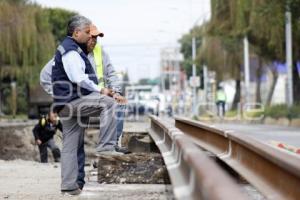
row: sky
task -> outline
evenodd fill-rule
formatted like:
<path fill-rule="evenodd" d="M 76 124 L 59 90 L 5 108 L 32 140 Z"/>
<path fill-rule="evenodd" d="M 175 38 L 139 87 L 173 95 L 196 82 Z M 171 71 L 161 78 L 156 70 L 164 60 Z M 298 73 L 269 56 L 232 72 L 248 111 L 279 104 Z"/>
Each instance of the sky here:
<path fill-rule="evenodd" d="M 204 19 L 208 19 L 210 15 L 210 0 L 83 0 L 31 0 L 45 7 L 58 7 L 77 12 L 91 19 L 96 26 L 103 32 L 105 36 L 99 40 L 105 50 L 108 54 L 117 72 L 128 71 L 130 81 L 135 82 L 142 78 L 157 78 L 160 74 L 160 53 L 162 49 L 179 47 L 178 40 L 193 27 L 194 24 L 200 24 Z"/>

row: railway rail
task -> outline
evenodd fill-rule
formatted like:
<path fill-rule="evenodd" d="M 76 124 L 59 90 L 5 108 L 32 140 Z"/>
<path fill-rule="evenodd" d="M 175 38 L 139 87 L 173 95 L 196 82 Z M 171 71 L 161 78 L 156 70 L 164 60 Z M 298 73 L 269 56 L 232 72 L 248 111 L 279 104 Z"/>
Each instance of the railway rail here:
<path fill-rule="evenodd" d="M 187 135 L 192 138 L 195 143 L 204 149 L 213 153 L 246 179 L 250 183 L 255 187 L 268 199 L 277 200 L 281 199 L 288 200 L 288 199 L 295 200 L 300 198 L 300 192 L 299 188 L 300 182 L 300 157 L 295 154 L 291 154 L 275 148 L 254 138 L 234 131 L 217 129 L 213 126 L 183 118 L 175 118 L 175 126 Z"/>
<path fill-rule="evenodd" d="M 295 200 L 300 198 L 300 192 L 299 188 L 300 182 L 300 157 L 275 148 L 260 141 L 252 137 L 229 130 L 223 130 L 207 124 L 185 118 L 175 118 L 175 125 L 151 115 L 151 127 L 149 132 L 160 149 L 166 163 L 174 189 L 174 195 L 179 199 L 184 199 L 183 196 L 196 197 L 203 197 L 200 199 L 234 199 L 225 195 L 241 195 L 238 191 L 238 187 L 225 175 L 221 168 L 214 165 L 200 149 L 211 152 L 243 177 L 258 190 L 268 199 L 281 200 L 281 199 L 288 200 L 288 199 Z M 205 185 L 209 179 L 209 190 Z M 246 197 L 235 197 L 235 199 L 241 199 Z M 218 192 L 221 196 L 215 197 Z"/>
<path fill-rule="evenodd" d="M 168 170 L 170 178 L 172 183 L 174 196 L 178 199 L 191 199 L 228 200 L 237 199 L 241 200 L 248 199 L 241 191 L 241 188 L 226 174 L 200 149 L 195 145 L 191 139 L 185 136 L 183 132 L 176 128 L 168 122 L 160 119 L 154 116 L 151 116 L 151 123 L 149 133 L 154 140 L 161 152 Z"/>

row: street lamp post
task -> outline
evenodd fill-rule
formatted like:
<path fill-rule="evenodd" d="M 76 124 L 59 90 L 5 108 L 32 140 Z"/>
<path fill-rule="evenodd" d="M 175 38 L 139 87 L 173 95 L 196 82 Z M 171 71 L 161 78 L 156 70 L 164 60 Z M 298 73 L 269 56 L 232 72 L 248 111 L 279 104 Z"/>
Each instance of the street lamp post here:
<path fill-rule="evenodd" d="M 208 69 L 206 65 L 204 65 L 203 68 L 203 82 L 204 86 L 203 84 L 204 94 L 204 103 L 207 103 L 208 97 L 207 98 L 208 90 L 207 86 L 208 82 Z"/>
<path fill-rule="evenodd" d="M 293 104 L 293 78 L 292 73 L 293 68 L 292 57 L 292 27 L 291 23 L 292 15 L 290 9 L 290 7 L 287 3 L 286 8 L 286 12 L 285 14 L 286 18 L 285 22 L 286 40 L 286 57 L 287 75 L 287 85 L 288 105 L 290 108 Z"/>
<path fill-rule="evenodd" d="M 195 62 L 196 58 L 196 40 L 195 36 L 193 36 L 192 41 L 192 58 L 193 62 L 192 69 L 192 77 L 194 81 L 196 78 L 196 66 Z M 197 102 L 197 98 L 196 85 L 194 84 L 192 85 L 193 89 L 193 114 L 195 115 L 197 114 L 197 110 L 196 106 Z"/>
<path fill-rule="evenodd" d="M 244 41 L 244 71 L 245 87 L 245 102 L 248 103 L 249 103 L 250 99 L 250 90 L 249 92 L 250 86 L 250 69 L 249 52 L 249 44 L 247 36 L 245 36 Z"/>

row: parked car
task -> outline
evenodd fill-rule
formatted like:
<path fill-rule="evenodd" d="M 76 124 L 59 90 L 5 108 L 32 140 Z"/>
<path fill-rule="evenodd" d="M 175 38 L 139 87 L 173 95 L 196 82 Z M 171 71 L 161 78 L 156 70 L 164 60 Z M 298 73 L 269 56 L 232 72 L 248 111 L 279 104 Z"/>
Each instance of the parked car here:
<path fill-rule="evenodd" d="M 127 108 L 129 116 L 131 114 L 145 115 L 146 114 L 153 114 L 158 115 L 159 113 L 159 99 L 157 96 L 153 96 L 150 92 L 138 92 L 136 93 L 132 93 L 127 96 L 128 102 Z"/>

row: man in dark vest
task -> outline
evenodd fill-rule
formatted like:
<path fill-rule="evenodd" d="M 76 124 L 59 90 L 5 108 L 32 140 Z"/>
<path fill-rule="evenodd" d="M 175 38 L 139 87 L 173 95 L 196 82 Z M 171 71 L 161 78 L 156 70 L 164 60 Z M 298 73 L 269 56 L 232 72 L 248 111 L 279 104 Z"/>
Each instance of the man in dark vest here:
<path fill-rule="evenodd" d="M 54 103 L 53 110 L 59 114 L 63 127 L 63 145 L 61 155 L 61 166 L 62 180 L 61 187 L 62 193 L 72 195 L 78 195 L 81 191 L 82 183 L 78 178 L 78 164 L 79 156 L 78 151 L 84 142 L 83 137 L 86 122 L 89 117 L 100 117 L 100 130 L 97 144 L 96 151 L 102 153 L 113 153 L 118 154 L 115 150 L 116 141 L 114 137 L 116 132 L 116 120 L 113 116 L 113 109 L 115 106 L 115 102 L 111 97 L 104 95 L 104 91 L 98 87 L 98 81 L 94 70 L 90 62 L 87 57 L 87 42 L 91 37 L 90 31 L 91 21 L 83 16 L 77 15 L 72 17 L 68 23 L 67 32 L 67 36 L 58 47 L 56 52 L 54 61 L 55 63 L 52 69 L 52 75 L 53 95 Z"/>
<path fill-rule="evenodd" d="M 115 139 L 117 144 L 123 131 L 124 113 L 126 108 L 124 104 L 127 100 L 121 96 L 122 92 L 121 82 L 116 73 L 107 53 L 101 48 L 94 52 L 97 41 L 97 37 L 102 37 L 105 35 L 93 24 L 90 29 L 91 38 L 87 44 L 87 48 L 89 53 L 87 57 L 92 65 L 95 72 L 99 81 L 98 86 L 102 87 L 101 84 L 101 79 L 104 84 L 104 88 L 108 89 L 106 95 L 113 97 L 118 104 L 115 110 L 117 118 L 117 130 Z M 52 80 L 52 70 L 54 63 L 54 56 L 43 68 L 40 74 L 40 83 L 43 88 L 49 95 L 53 96 Z M 80 188 L 83 188 L 85 183 L 84 179 L 85 175 L 84 170 L 85 160 L 85 156 L 84 145 L 82 144 L 78 150 L 78 175 L 77 182 Z M 103 69 L 99 70 L 103 73 L 101 78 L 98 77 L 98 67 L 99 67 L 95 61 L 96 56 L 99 60 L 102 65 Z M 128 149 L 120 146 L 116 145 L 115 150 L 122 153 L 129 153 Z"/>

